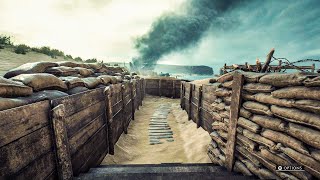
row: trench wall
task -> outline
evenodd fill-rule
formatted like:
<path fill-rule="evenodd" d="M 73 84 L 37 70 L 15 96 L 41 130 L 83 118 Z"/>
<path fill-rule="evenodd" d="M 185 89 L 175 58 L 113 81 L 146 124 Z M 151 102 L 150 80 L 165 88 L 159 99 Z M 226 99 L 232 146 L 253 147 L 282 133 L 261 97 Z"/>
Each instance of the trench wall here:
<path fill-rule="evenodd" d="M 92 167 L 99 165 L 107 153 L 114 154 L 114 145 L 117 141 L 122 133 L 127 133 L 127 128 L 129 124 L 134 118 L 135 111 L 142 103 L 144 96 L 144 79 L 140 79 L 125 83 L 111 85 L 105 88 L 99 88 L 68 96 L 52 100 L 47 100 L 6 110 L 0 112 L 0 177 L 11 179 L 69 179 L 82 173 L 87 171 Z"/>
<path fill-rule="evenodd" d="M 146 78 L 145 81 L 146 85 L 145 86 L 145 93 L 148 94 L 156 96 L 162 96 L 176 98 L 180 98 L 180 94 L 181 80 L 176 79 L 160 78 Z"/>
<path fill-rule="evenodd" d="M 181 107 L 186 110 L 190 118 L 209 133 L 212 138 L 208 150 L 208 154 L 213 163 L 224 166 L 231 171 L 239 172 L 245 175 L 255 176 L 261 179 L 320 179 L 320 108 L 320 75 L 315 73 L 271 74 L 249 73 L 240 71 L 236 71 L 222 76 L 218 78 L 216 83 L 198 85 L 187 82 L 182 82 L 181 91 Z M 294 167 L 299 171 L 277 171 L 280 170 L 287 170 Z"/>

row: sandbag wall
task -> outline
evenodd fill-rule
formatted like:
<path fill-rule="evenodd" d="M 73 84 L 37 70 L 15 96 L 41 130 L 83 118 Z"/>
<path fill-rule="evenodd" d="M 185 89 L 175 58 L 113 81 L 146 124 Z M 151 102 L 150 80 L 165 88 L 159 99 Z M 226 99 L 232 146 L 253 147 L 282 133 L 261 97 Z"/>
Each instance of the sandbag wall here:
<path fill-rule="evenodd" d="M 145 78 L 145 90 L 146 94 L 148 94 L 156 96 L 163 96 L 173 98 L 180 98 L 181 82 L 181 80 L 170 78 Z"/>
<path fill-rule="evenodd" d="M 122 133 L 126 130 L 130 122 L 134 117 L 134 112 L 137 106 L 134 102 L 141 104 L 142 98 L 136 100 L 132 91 L 136 91 L 138 97 L 143 97 L 142 92 L 133 89 L 140 85 L 133 86 L 134 83 L 138 84 L 141 80 L 134 81 L 115 84 L 105 87 L 98 88 L 50 100 L 46 100 L 17 107 L 0 111 L 0 177 L 12 179 L 67 179 L 80 174 L 101 163 L 107 153 L 113 153 L 113 147 Z M 139 83 L 141 85 L 140 89 L 144 89 L 143 84 Z"/>
<path fill-rule="evenodd" d="M 203 99 L 205 95 L 204 90 L 206 86 L 214 86 L 211 90 L 211 99 L 219 100 L 211 105 L 213 121 L 210 134 L 213 139 L 209 146 L 208 154 L 214 164 L 218 164 L 232 170 L 251 176 L 256 176 L 262 179 L 320 179 L 320 152 L 319 147 L 320 141 L 320 75 L 312 73 L 271 74 L 252 73 L 237 71 L 222 76 L 216 80 L 219 82 L 208 85 L 203 85 Z M 225 95 L 230 93 L 231 97 L 220 98 L 219 95 Z M 291 168 L 297 171 L 285 171 Z M 224 99 L 228 101 L 222 101 L 218 99 Z M 228 117 L 225 111 L 229 112 Z M 226 92 L 222 94 L 219 92 Z"/>

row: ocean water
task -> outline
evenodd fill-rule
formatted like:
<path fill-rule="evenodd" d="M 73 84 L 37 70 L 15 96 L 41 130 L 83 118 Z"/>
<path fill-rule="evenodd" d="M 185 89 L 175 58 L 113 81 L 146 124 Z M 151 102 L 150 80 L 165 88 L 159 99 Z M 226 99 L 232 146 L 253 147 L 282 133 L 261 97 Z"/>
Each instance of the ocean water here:
<path fill-rule="evenodd" d="M 177 78 L 180 79 L 191 80 L 189 81 L 198 80 L 210 78 L 212 78 L 215 76 L 213 75 L 186 75 L 182 76 L 178 76 Z"/>

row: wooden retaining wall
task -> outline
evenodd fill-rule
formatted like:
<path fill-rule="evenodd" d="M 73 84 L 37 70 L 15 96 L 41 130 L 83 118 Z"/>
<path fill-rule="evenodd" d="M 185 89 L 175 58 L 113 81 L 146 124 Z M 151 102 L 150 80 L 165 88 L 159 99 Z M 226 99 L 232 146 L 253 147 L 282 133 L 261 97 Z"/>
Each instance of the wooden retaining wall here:
<path fill-rule="evenodd" d="M 127 133 L 127 128 L 131 120 L 134 120 L 134 112 L 142 103 L 143 97 L 144 81 L 142 79 L 109 86 L 105 88 L 100 88 L 57 99 L 43 101 L 11 109 L 0 111 L 0 178 L 11 179 L 71 179 L 75 176 L 87 171 L 92 167 L 99 165 L 107 153 L 114 154 L 114 145 L 123 132 Z"/>
<path fill-rule="evenodd" d="M 145 90 L 146 94 L 148 94 L 156 96 L 162 96 L 174 98 L 180 98 L 181 84 L 181 80 L 177 79 L 156 78 L 155 78 L 146 78 L 145 81 Z"/>

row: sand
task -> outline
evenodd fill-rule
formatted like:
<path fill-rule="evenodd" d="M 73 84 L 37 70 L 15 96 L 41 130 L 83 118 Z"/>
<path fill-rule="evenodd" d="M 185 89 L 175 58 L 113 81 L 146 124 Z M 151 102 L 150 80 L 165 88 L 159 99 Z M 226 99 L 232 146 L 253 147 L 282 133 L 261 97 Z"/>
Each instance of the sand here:
<path fill-rule="evenodd" d="M 101 164 L 147 164 L 170 163 L 209 163 L 211 162 L 207 154 L 207 147 L 211 140 L 209 135 L 203 128 L 197 128 L 194 122 L 188 120 L 186 112 L 180 108 L 180 100 L 153 96 L 146 96 L 143 102 L 143 106 L 136 112 L 134 121 L 132 121 L 128 128 L 128 134 L 122 134 L 115 147 L 115 155 L 107 155 Z M 161 104 L 168 104 L 171 106 L 171 110 L 168 116 L 168 123 L 173 133 L 174 142 L 168 142 L 164 140 L 162 144 L 150 145 L 149 142 L 149 130 L 148 132 L 150 118 Z"/>

